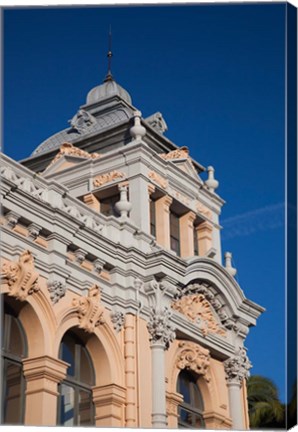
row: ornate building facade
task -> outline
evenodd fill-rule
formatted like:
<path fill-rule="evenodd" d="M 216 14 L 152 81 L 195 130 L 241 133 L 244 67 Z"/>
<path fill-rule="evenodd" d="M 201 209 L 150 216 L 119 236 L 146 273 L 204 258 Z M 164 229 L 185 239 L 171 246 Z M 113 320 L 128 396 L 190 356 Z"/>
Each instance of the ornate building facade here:
<path fill-rule="evenodd" d="M 222 264 L 219 215 L 224 202 L 216 192 L 218 186 L 212 167 L 205 168 L 191 158 L 187 147 L 178 147 L 163 135 L 168 126 L 159 112 L 145 119 L 133 105 L 130 95 L 108 74 L 104 82 L 90 91 L 85 105 L 81 106 L 67 128 L 43 142 L 28 159 L 18 163 L 2 154 L 1 173 L 2 214 L 1 219 L 2 241 L 1 286 L 3 304 L 2 347 L 3 379 L 2 422 L 7 424 L 124 427 L 187 427 L 218 429 L 245 429 L 249 428 L 246 395 L 246 381 L 251 365 L 247 357 L 244 342 L 249 330 L 264 309 L 247 299 L 234 278 L 236 271 L 231 265 L 231 253 L 226 253 Z"/>

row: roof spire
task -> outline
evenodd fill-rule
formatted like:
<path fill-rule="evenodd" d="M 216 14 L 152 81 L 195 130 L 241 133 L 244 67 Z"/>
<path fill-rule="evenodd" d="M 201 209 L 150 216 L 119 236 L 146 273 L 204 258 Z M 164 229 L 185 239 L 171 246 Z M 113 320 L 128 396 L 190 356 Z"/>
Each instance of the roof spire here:
<path fill-rule="evenodd" d="M 112 52 L 112 33 L 111 26 L 110 24 L 109 30 L 108 47 L 108 51 L 107 55 L 108 61 L 108 69 L 107 74 L 105 78 L 104 82 L 108 81 L 113 80 L 112 74 L 111 71 L 111 60 L 113 55 Z"/>

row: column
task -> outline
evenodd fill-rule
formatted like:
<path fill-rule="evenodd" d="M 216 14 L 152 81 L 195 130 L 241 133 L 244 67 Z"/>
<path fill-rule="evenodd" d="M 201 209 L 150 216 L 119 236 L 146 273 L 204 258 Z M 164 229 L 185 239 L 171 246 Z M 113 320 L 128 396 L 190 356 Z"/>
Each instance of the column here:
<path fill-rule="evenodd" d="M 68 363 L 58 359 L 46 355 L 33 358 L 28 358 L 23 361 L 23 365 L 24 375 L 27 383 L 26 390 L 26 402 L 25 425 L 51 426 L 55 426 L 57 422 L 57 410 L 58 384 L 60 382 L 65 378 L 68 365 Z"/>
<path fill-rule="evenodd" d="M 141 177 L 137 177 L 129 180 L 129 199 L 132 205 L 132 208 L 130 213 L 130 217 L 137 225 L 141 230 L 150 235 L 150 209 L 149 204 L 148 185 L 148 181 Z"/>
<path fill-rule="evenodd" d="M 189 212 L 182 216 L 179 221 L 180 225 L 180 249 L 181 257 L 190 257 L 194 256 L 194 236 L 193 229 L 194 231 L 194 226 L 193 224 L 196 217 L 195 213 L 190 211 Z"/>
<path fill-rule="evenodd" d="M 248 372 L 251 367 L 251 364 L 247 358 L 245 349 L 242 347 L 237 350 L 235 355 L 224 362 L 228 389 L 229 393 L 229 399 L 230 413 L 232 421 L 232 428 L 237 430 L 241 430 L 245 429 L 245 424 L 243 416 L 243 412 L 244 408 L 243 406 L 242 385 L 245 385 L 245 378 L 247 378 L 249 374 Z"/>
<path fill-rule="evenodd" d="M 212 232 L 213 228 L 211 223 L 207 221 L 200 223 L 196 228 L 197 230 L 197 236 L 198 240 L 199 248 L 198 248 L 200 256 L 204 256 L 209 250 L 212 246 Z"/>
<path fill-rule="evenodd" d="M 156 209 L 156 240 L 158 244 L 162 246 L 166 249 L 170 249 L 170 206 L 172 202 L 172 198 L 166 195 L 159 199 L 155 201 Z"/>
<path fill-rule="evenodd" d="M 99 386 L 93 388 L 93 399 L 95 407 L 95 423 L 97 427 L 124 427 L 124 420 L 125 392 L 124 388 L 116 384 L 111 384 L 107 385 Z"/>

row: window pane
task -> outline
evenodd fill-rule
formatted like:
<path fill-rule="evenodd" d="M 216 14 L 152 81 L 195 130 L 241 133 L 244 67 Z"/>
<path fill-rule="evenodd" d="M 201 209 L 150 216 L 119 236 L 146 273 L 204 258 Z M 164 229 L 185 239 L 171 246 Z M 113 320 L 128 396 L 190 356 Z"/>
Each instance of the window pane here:
<path fill-rule="evenodd" d="M 79 400 L 78 421 L 78 425 L 81 426 L 86 426 L 94 424 L 93 419 L 93 409 L 92 396 L 90 391 L 79 390 Z"/>
<path fill-rule="evenodd" d="M 4 424 L 22 424 L 22 383 L 23 379 L 22 370 L 22 366 L 17 364 L 12 363 L 5 359 L 6 372 L 4 375 L 5 382 L 1 383 L 5 386 L 4 405 Z"/>
<path fill-rule="evenodd" d="M 156 236 L 156 222 L 155 205 L 155 201 L 150 200 L 150 231 L 151 235 Z"/>
<path fill-rule="evenodd" d="M 8 352 L 21 357 L 25 355 L 25 349 L 24 342 L 18 320 L 14 317 L 10 316 L 11 320 L 10 321 L 10 337 L 8 342 L 8 346 L 7 348 Z"/>
<path fill-rule="evenodd" d="M 179 394 L 180 392 L 183 396 L 183 400 L 185 404 L 186 403 L 190 404 L 191 402 L 190 390 L 189 383 L 187 380 L 185 380 L 184 376 L 180 376 L 179 381 Z"/>
<path fill-rule="evenodd" d="M 192 425 L 192 413 L 187 410 L 180 407 L 179 408 L 179 418 L 181 422 L 187 425 Z"/>
<path fill-rule="evenodd" d="M 81 351 L 80 368 L 80 378 L 79 378 L 81 382 L 89 385 L 93 385 L 94 384 L 93 379 L 93 375 L 90 362 L 89 357 L 84 347 L 81 347 L 80 353 Z"/>
<path fill-rule="evenodd" d="M 67 374 L 71 376 L 75 376 L 75 366 L 74 368 L 75 360 L 75 342 L 73 338 L 67 335 L 63 338 L 61 345 L 61 358 L 66 362 L 70 364 L 70 365 L 67 370 Z"/>
<path fill-rule="evenodd" d="M 71 426 L 75 425 L 75 415 L 74 411 L 75 403 L 75 392 L 74 388 L 65 384 L 61 384 L 60 389 L 60 424 L 66 426 Z"/>

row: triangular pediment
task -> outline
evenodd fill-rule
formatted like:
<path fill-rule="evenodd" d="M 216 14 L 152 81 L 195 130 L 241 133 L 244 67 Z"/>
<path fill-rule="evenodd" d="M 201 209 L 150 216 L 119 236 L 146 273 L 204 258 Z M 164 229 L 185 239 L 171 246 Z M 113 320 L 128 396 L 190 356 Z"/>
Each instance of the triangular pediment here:
<path fill-rule="evenodd" d="M 201 180 L 198 175 L 197 171 L 189 155 L 189 152 L 188 147 L 184 146 L 172 151 L 168 153 L 159 154 L 161 158 L 167 161 L 170 161 L 180 168 L 182 170 L 194 178 L 198 180 L 198 179 Z"/>
<path fill-rule="evenodd" d="M 48 175 L 62 171 L 79 163 L 86 160 L 91 159 L 98 159 L 101 155 L 94 153 L 91 154 L 87 152 L 76 147 L 69 143 L 63 143 L 60 148 L 59 151 L 44 171 L 43 173 Z"/>

